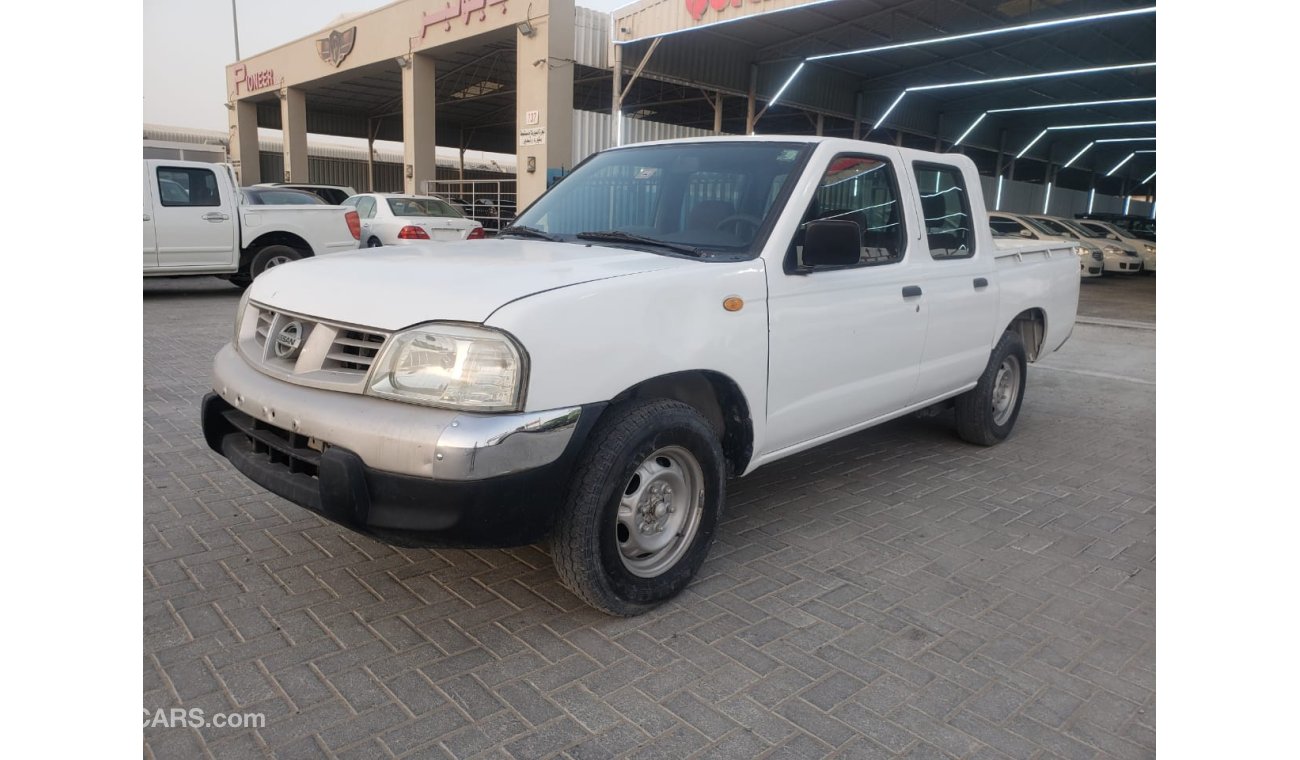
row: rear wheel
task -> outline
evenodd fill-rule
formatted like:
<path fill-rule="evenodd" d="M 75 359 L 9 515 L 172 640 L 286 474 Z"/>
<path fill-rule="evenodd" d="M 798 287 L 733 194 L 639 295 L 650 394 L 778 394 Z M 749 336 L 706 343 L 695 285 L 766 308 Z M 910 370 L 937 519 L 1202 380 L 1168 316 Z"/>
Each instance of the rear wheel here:
<path fill-rule="evenodd" d="M 995 444 L 1007 438 L 1015 424 L 1022 404 L 1026 382 L 1026 354 L 1021 336 L 1016 331 L 1008 330 L 1002 336 L 991 354 L 990 361 L 975 387 L 955 399 L 957 431 L 961 438 L 971 443 L 987 446 Z"/>
<path fill-rule="evenodd" d="M 377 237 L 371 236 L 367 241 L 366 246 L 370 248 L 382 247 L 383 243 Z"/>
<path fill-rule="evenodd" d="M 611 615 L 630 616 L 644 612 L 682 591 L 702 565 L 714 537 L 725 491 L 724 460 L 717 434 L 697 410 L 681 402 L 659 399 L 610 408 L 594 433 L 576 470 L 551 543 L 556 568 L 564 584 L 584 601 Z"/>
<path fill-rule="evenodd" d="M 270 245 L 259 250 L 252 260 L 250 268 L 251 276 L 254 279 L 269 269 L 303 258 L 303 253 L 293 248 L 282 245 Z"/>

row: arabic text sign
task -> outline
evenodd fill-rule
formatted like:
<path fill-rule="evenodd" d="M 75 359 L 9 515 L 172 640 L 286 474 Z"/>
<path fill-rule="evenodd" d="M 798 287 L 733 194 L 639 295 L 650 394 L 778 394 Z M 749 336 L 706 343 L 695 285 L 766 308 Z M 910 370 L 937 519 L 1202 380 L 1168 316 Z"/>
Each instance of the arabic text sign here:
<path fill-rule="evenodd" d="M 546 141 L 546 127 L 535 127 L 520 130 L 519 135 L 519 146 L 523 147 L 527 146 L 544 145 Z"/>

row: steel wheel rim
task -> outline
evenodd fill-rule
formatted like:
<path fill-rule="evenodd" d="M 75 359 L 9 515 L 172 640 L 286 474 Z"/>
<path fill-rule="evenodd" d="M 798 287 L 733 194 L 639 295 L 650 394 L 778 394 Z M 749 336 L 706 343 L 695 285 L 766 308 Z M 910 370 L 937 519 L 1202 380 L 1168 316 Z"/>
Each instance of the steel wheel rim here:
<path fill-rule="evenodd" d="M 1018 395 L 1021 381 L 1019 359 L 1014 356 L 1007 356 L 1003 360 L 998 369 L 994 380 L 991 405 L 994 423 L 999 426 L 1004 425 L 1010 418 L 1015 406 L 1015 401 Z"/>
<path fill-rule="evenodd" d="M 681 446 L 667 446 L 654 451 L 640 463 L 624 487 L 619 502 L 615 530 L 615 540 L 623 566 L 634 575 L 645 578 L 657 577 L 675 566 L 690 548 L 697 533 L 703 512 L 704 492 L 704 476 L 702 468 L 692 453 Z"/>
<path fill-rule="evenodd" d="M 268 269 L 288 263 L 292 260 L 287 255 L 277 255 L 279 256 L 274 256 L 269 259 L 266 264 L 265 269 Z"/>

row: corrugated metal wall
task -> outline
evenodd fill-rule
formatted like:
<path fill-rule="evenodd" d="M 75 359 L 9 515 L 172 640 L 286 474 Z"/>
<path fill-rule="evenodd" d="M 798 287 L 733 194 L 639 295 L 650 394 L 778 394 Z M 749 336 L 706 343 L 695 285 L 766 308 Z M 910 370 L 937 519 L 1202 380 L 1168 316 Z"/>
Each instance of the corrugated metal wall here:
<path fill-rule="evenodd" d="M 578 6 L 575 10 L 575 42 L 574 59 L 577 64 L 600 69 L 610 69 L 609 59 L 610 31 L 609 14 Z"/>
<path fill-rule="evenodd" d="M 366 161 L 362 160 L 314 156 L 309 156 L 307 183 L 350 186 L 360 192 L 366 192 L 368 174 Z M 401 163 L 375 161 L 375 192 L 400 192 L 404 189 L 403 168 Z M 283 153 L 261 150 L 260 155 L 260 167 L 262 180 L 268 182 L 280 181 L 283 176 Z M 512 180 L 516 177 L 513 173 L 501 173 L 466 169 L 464 179 Z M 435 177 L 440 180 L 454 180 L 460 177 L 458 167 L 438 165 Z"/>
<path fill-rule="evenodd" d="M 613 146 L 612 118 L 610 114 L 575 109 L 573 123 L 573 156 L 575 164 L 593 153 Z M 712 136 L 711 131 L 625 117 L 623 121 L 624 138 L 622 144 L 689 137 Z"/>
<path fill-rule="evenodd" d="M 1017 213 L 1047 214 L 1069 218 L 1088 211 L 1089 192 L 1053 187 L 1048 210 L 1044 212 L 1043 204 L 1046 192 L 1046 185 L 1019 181 L 1004 181 L 1001 206 L 999 210 Z M 1102 213 L 1124 213 L 1124 197 L 1097 194 L 1094 200 L 1092 211 Z M 997 193 L 997 177 L 982 176 L 981 181 L 987 208 L 993 211 Z M 1148 217 L 1151 211 L 1151 203 L 1134 201 L 1130 205 L 1129 214 Z"/>

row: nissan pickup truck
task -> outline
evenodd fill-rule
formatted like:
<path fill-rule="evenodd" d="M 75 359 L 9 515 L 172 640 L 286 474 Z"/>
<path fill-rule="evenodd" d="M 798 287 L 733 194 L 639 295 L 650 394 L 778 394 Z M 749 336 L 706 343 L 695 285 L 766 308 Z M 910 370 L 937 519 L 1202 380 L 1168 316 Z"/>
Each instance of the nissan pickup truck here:
<path fill-rule="evenodd" d="M 145 276 L 217 275 L 242 288 L 268 269 L 303 258 L 357 249 L 361 224 L 356 211 L 330 205 L 245 205 L 230 165 L 189 161 L 144 159 L 143 272 Z"/>
<path fill-rule="evenodd" d="M 752 136 L 643 143 L 595 153 L 535 202 L 494 240 L 372 250 L 294 262 L 257 278 L 237 308 L 232 340 L 214 358 L 212 387 L 200 410 L 206 442 L 254 483 L 348 528 L 400 545 L 510 546 L 548 540 L 559 577 L 580 598 L 611 615 L 637 615 L 680 592 L 700 568 L 719 529 L 729 478 L 912 412 L 950 414 L 961 439 L 986 447 L 1011 435 L 1025 395 L 1027 364 L 1059 348 L 1073 331 L 1079 292 L 1078 258 L 1070 244 L 1050 243 L 1002 249 L 994 245 L 975 165 L 966 157 L 835 138 Z"/>

